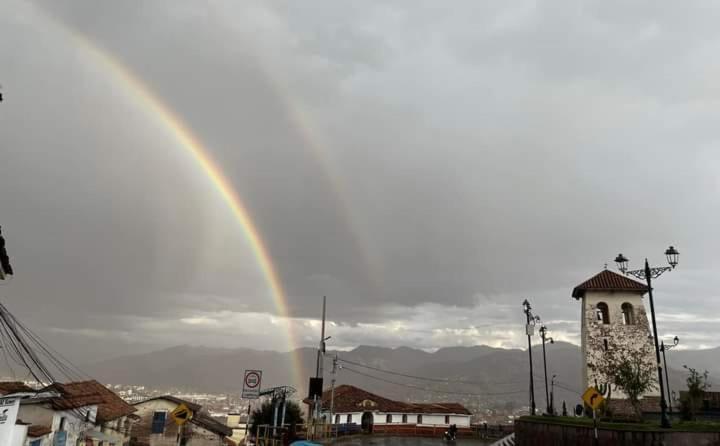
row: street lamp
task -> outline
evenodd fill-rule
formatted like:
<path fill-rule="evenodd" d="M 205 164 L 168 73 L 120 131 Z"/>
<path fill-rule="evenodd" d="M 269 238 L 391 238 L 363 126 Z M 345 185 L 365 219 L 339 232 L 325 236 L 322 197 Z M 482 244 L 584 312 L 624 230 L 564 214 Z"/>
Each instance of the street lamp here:
<path fill-rule="evenodd" d="M 531 338 L 534 333 L 534 327 L 540 319 L 538 316 L 534 316 L 531 311 L 531 306 L 528 300 L 526 298 L 522 304 L 524 312 L 526 316 L 526 333 L 528 341 L 529 366 L 530 368 L 530 389 L 531 411 L 531 415 L 535 416 L 536 410 L 536 406 L 535 402 L 534 389 L 533 366 L 532 353 Z"/>
<path fill-rule="evenodd" d="M 552 415 L 550 400 L 548 390 L 548 382 L 546 354 L 546 348 L 545 346 L 547 338 L 551 344 L 555 343 L 552 337 L 547 337 L 547 328 L 544 324 L 540 327 L 539 331 L 542 341 L 543 353 L 544 373 L 546 396 L 546 412 Z"/>
<path fill-rule="evenodd" d="M 620 253 L 615 260 L 620 271 L 627 275 L 631 275 L 637 278 L 646 280 L 651 312 L 654 345 L 655 349 L 658 374 L 658 381 L 660 389 L 661 421 L 661 426 L 670 429 L 671 425 L 667 415 L 667 405 L 665 397 L 665 392 L 663 380 L 663 368 L 660 362 L 660 351 L 654 307 L 652 284 L 651 280 L 658 277 L 665 272 L 673 270 L 677 266 L 679 258 L 679 253 L 672 245 L 664 252 L 670 267 L 657 267 L 651 268 L 646 257 L 644 269 L 628 271 L 627 268 L 628 259 Z"/>
<path fill-rule="evenodd" d="M 662 353 L 665 372 L 666 385 L 666 389 L 669 396 L 671 395 L 671 392 L 669 382 L 669 371 L 666 358 L 665 351 L 671 349 L 675 347 L 679 344 L 679 339 L 676 335 L 673 339 L 673 345 L 665 345 L 663 340 L 661 343 L 660 350 Z M 672 402 L 673 398 L 669 397 L 668 400 L 669 412 L 672 416 L 673 411 L 672 406 Z"/>

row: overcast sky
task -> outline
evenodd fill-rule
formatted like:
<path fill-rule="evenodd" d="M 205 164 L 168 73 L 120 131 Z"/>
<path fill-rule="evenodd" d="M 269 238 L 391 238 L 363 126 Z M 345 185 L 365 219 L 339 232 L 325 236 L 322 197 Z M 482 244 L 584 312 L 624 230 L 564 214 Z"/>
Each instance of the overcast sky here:
<path fill-rule="evenodd" d="M 664 266 L 663 250 L 672 243 L 682 252 L 680 267 L 655 283 L 660 334 L 680 336 L 683 347 L 715 347 L 720 310 L 720 126 L 720 5 L 704 2 L 554 2 L 294 1 L 5 1 L 0 22 L 0 83 L 5 100 L 0 105 L 0 220 L 17 277 L 0 286 L 0 298 L 15 314 L 68 355 L 82 361 L 180 344 L 288 349 L 285 332 L 292 325 L 298 345 L 317 345 L 321 295 L 327 295 L 333 348 L 350 348 L 359 344 L 432 348 L 454 345 L 523 346 L 521 300 L 529 298 L 556 338 L 578 343 L 580 305 L 569 296 L 573 287 L 599 271 L 621 251 L 639 268 L 644 257 Z M 281 319 L 245 234 L 209 178 L 160 121 L 92 52 L 102 51 L 126 67 L 190 127 L 241 196 L 267 246 L 287 294 L 292 320 Z"/>

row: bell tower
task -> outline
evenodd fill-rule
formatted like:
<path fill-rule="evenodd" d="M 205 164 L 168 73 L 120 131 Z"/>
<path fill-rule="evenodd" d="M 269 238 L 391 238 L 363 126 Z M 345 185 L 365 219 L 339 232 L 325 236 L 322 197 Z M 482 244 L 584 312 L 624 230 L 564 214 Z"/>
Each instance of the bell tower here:
<path fill-rule="evenodd" d="M 656 368 L 657 364 L 654 355 L 654 347 L 646 311 L 642 299 L 647 290 L 647 285 L 605 269 L 574 288 L 571 297 L 581 301 L 581 348 L 583 361 L 582 368 L 583 389 L 596 384 L 601 387 L 608 383 L 605 375 L 601 372 L 603 361 L 612 355 L 630 356 L 637 357 L 639 354 L 650 367 Z M 627 398 L 622 392 L 612 387 L 612 399 L 622 399 Z M 657 388 L 644 396 L 659 396 L 659 389 Z"/>

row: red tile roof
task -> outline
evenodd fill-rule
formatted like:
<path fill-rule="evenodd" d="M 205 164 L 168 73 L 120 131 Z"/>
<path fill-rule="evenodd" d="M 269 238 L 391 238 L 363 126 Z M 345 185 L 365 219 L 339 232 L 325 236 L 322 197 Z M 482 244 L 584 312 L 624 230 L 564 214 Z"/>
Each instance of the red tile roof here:
<path fill-rule="evenodd" d="M 51 426 L 37 425 L 32 425 L 28 427 L 28 437 L 36 438 L 41 437 L 48 434 L 52 432 Z"/>
<path fill-rule="evenodd" d="M 14 393 L 25 392 L 34 392 L 36 391 L 25 384 L 25 383 L 17 381 L 7 381 L 5 382 L 0 382 L 0 395 L 5 395 Z"/>
<path fill-rule="evenodd" d="M 53 406 L 60 406 L 60 408 L 76 408 L 88 405 L 98 405 L 97 420 L 99 424 L 132 414 L 136 409 L 102 384 L 94 380 L 76 382 L 64 384 L 59 383 L 55 383 L 42 390 L 53 390 L 59 392 L 63 397 L 53 400 Z"/>
<path fill-rule="evenodd" d="M 571 296 L 577 299 L 583 297 L 586 291 L 624 291 L 644 293 L 647 292 L 647 285 L 624 276 L 609 270 L 604 270 L 574 288 Z"/>
<path fill-rule="evenodd" d="M 441 413 L 444 414 L 471 414 L 464 406 L 458 403 L 407 403 L 391 400 L 350 385 L 342 385 L 335 388 L 334 407 L 334 411 L 342 413 L 350 412 L 373 411 L 398 413 L 419 414 Z M 329 408 L 330 404 L 330 390 L 323 392 L 322 403 L 324 408 Z M 306 399 L 306 403 L 311 402 Z"/>

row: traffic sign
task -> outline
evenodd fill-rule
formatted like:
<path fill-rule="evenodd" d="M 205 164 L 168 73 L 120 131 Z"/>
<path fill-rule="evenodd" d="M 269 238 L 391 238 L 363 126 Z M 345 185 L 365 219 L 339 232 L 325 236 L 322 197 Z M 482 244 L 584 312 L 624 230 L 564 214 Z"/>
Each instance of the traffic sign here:
<path fill-rule="evenodd" d="M 170 413 L 171 418 L 174 420 L 177 425 L 182 425 L 191 420 L 193 415 L 192 410 L 183 403 Z"/>
<path fill-rule="evenodd" d="M 259 398 L 262 374 L 262 371 L 258 370 L 245 370 L 243 382 L 242 398 L 249 399 L 255 399 Z"/>
<path fill-rule="evenodd" d="M 599 391 L 594 387 L 589 387 L 582 396 L 583 401 L 595 411 L 605 400 Z"/>

